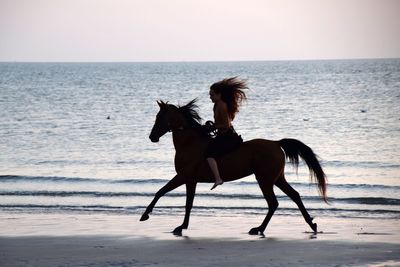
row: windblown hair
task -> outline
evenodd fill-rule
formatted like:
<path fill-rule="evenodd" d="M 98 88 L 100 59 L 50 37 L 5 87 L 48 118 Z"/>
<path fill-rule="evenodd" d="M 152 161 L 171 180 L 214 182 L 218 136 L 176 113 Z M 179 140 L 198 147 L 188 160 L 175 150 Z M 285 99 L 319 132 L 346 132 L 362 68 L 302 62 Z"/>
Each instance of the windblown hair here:
<path fill-rule="evenodd" d="M 239 106 L 241 105 L 242 101 L 247 99 L 246 94 L 243 90 L 248 89 L 247 85 L 245 80 L 239 79 L 238 76 L 224 79 L 211 85 L 210 89 L 219 94 L 221 94 L 221 98 L 227 105 L 229 117 L 233 120 L 237 112 L 239 112 Z"/>
<path fill-rule="evenodd" d="M 197 98 L 191 101 L 187 104 L 183 106 L 178 106 L 178 109 L 180 113 L 184 116 L 191 128 L 195 129 L 201 136 L 206 137 L 210 137 L 210 133 L 209 132 L 201 123 L 202 119 L 198 113 L 197 108 L 198 110 L 198 105 L 196 104 L 197 100 Z"/>

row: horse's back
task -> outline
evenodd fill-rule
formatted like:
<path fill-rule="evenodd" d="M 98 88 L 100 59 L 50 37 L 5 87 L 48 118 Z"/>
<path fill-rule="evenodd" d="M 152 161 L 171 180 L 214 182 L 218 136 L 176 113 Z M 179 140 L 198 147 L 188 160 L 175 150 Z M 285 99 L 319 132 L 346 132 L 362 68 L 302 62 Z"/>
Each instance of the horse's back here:
<path fill-rule="evenodd" d="M 277 164 L 281 163 L 285 161 L 285 156 L 283 151 L 278 141 L 263 139 L 253 139 L 243 143 L 241 149 L 246 153 L 251 153 L 256 164 L 261 163 L 268 161 L 270 165 L 272 163 Z"/>

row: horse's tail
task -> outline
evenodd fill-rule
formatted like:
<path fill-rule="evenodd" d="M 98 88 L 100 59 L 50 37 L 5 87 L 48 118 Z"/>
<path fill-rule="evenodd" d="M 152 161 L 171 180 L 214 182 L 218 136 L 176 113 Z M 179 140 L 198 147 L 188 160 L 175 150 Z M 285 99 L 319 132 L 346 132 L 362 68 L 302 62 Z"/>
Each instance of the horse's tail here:
<path fill-rule="evenodd" d="M 310 179 L 317 183 L 321 195 L 324 201 L 327 202 L 327 179 L 325 174 L 317 158 L 317 156 L 312 149 L 300 141 L 295 139 L 283 139 L 278 142 L 284 151 L 289 162 L 296 168 L 296 173 L 298 168 L 299 162 L 299 155 L 307 165 L 309 169 L 310 173 Z"/>

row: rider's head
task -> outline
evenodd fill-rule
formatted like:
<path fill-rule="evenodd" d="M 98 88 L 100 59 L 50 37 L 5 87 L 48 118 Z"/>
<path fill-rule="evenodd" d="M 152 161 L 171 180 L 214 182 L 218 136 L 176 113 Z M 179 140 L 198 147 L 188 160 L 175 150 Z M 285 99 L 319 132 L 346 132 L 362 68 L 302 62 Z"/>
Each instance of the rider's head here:
<path fill-rule="evenodd" d="M 248 88 L 245 80 L 240 79 L 237 77 L 232 77 L 230 78 L 224 79 L 211 85 L 210 90 L 210 98 L 215 102 L 212 97 L 218 97 L 226 103 L 228 107 L 228 111 L 229 115 L 232 119 L 234 118 L 236 113 L 239 111 L 239 107 L 242 101 L 246 99 L 246 95 L 244 90 Z"/>

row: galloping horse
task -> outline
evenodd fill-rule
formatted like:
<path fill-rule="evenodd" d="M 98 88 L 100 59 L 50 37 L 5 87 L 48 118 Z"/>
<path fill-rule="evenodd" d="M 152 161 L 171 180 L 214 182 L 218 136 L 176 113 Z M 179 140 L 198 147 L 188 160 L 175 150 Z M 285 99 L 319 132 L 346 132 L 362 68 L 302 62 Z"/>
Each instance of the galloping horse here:
<path fill-rule="evenodd" d="M 326 183 L 326 176 L 317 158 L 312 149 L 296 139 L 283 139 L 279 141 L 273 141 L 262 139 L 254 139 L 243 143 L 238 149 L 222 157 L 217 160 L 222 179 L 226 182 L 236 180 L 254 174 L 261 190 L 268 204 L 268 212 L 261 225 L 250 230 L 249 234 L 254 235 L 263 234 L 270 220 L 278 206 L 278 202 L 273 189 L 274 184 L 278 187 L 296 203 L 306 221 L 313 231 L 317 233 L 317 226 L 305 208 L 298 192 L 289 185 L 284 176 L 285 156 L 297 169 L 299 164 L 299 156 L 304 160 L 310 170 L 310 176 L 318 185 L 319 191 L 324 201 L 327 202 Z M 200 124 L 201 119 L 197 111 L 196 99 L 183 106 L 176 106 L 162 102 L 157 102 L 160 108 L 156 120 L 149 137 L 152 142 L 158 142 L 160 137 L 172 130 L 173 142 L 176 151 L 175 162 L 176 176 L 157 192 L 154 198 L 141 217 L 140 221 L 146 221 L 158 200 L 165 194 L 184 184 L 186 185 L 186 204 L 183 224 L 174 229 L 173 234 L 181 234 L 183 229 L 187 229 L 197 183 L 214 183 L 214 177 L 207 163 L 204 155 L 210 136 L 205 127 Z"/>

